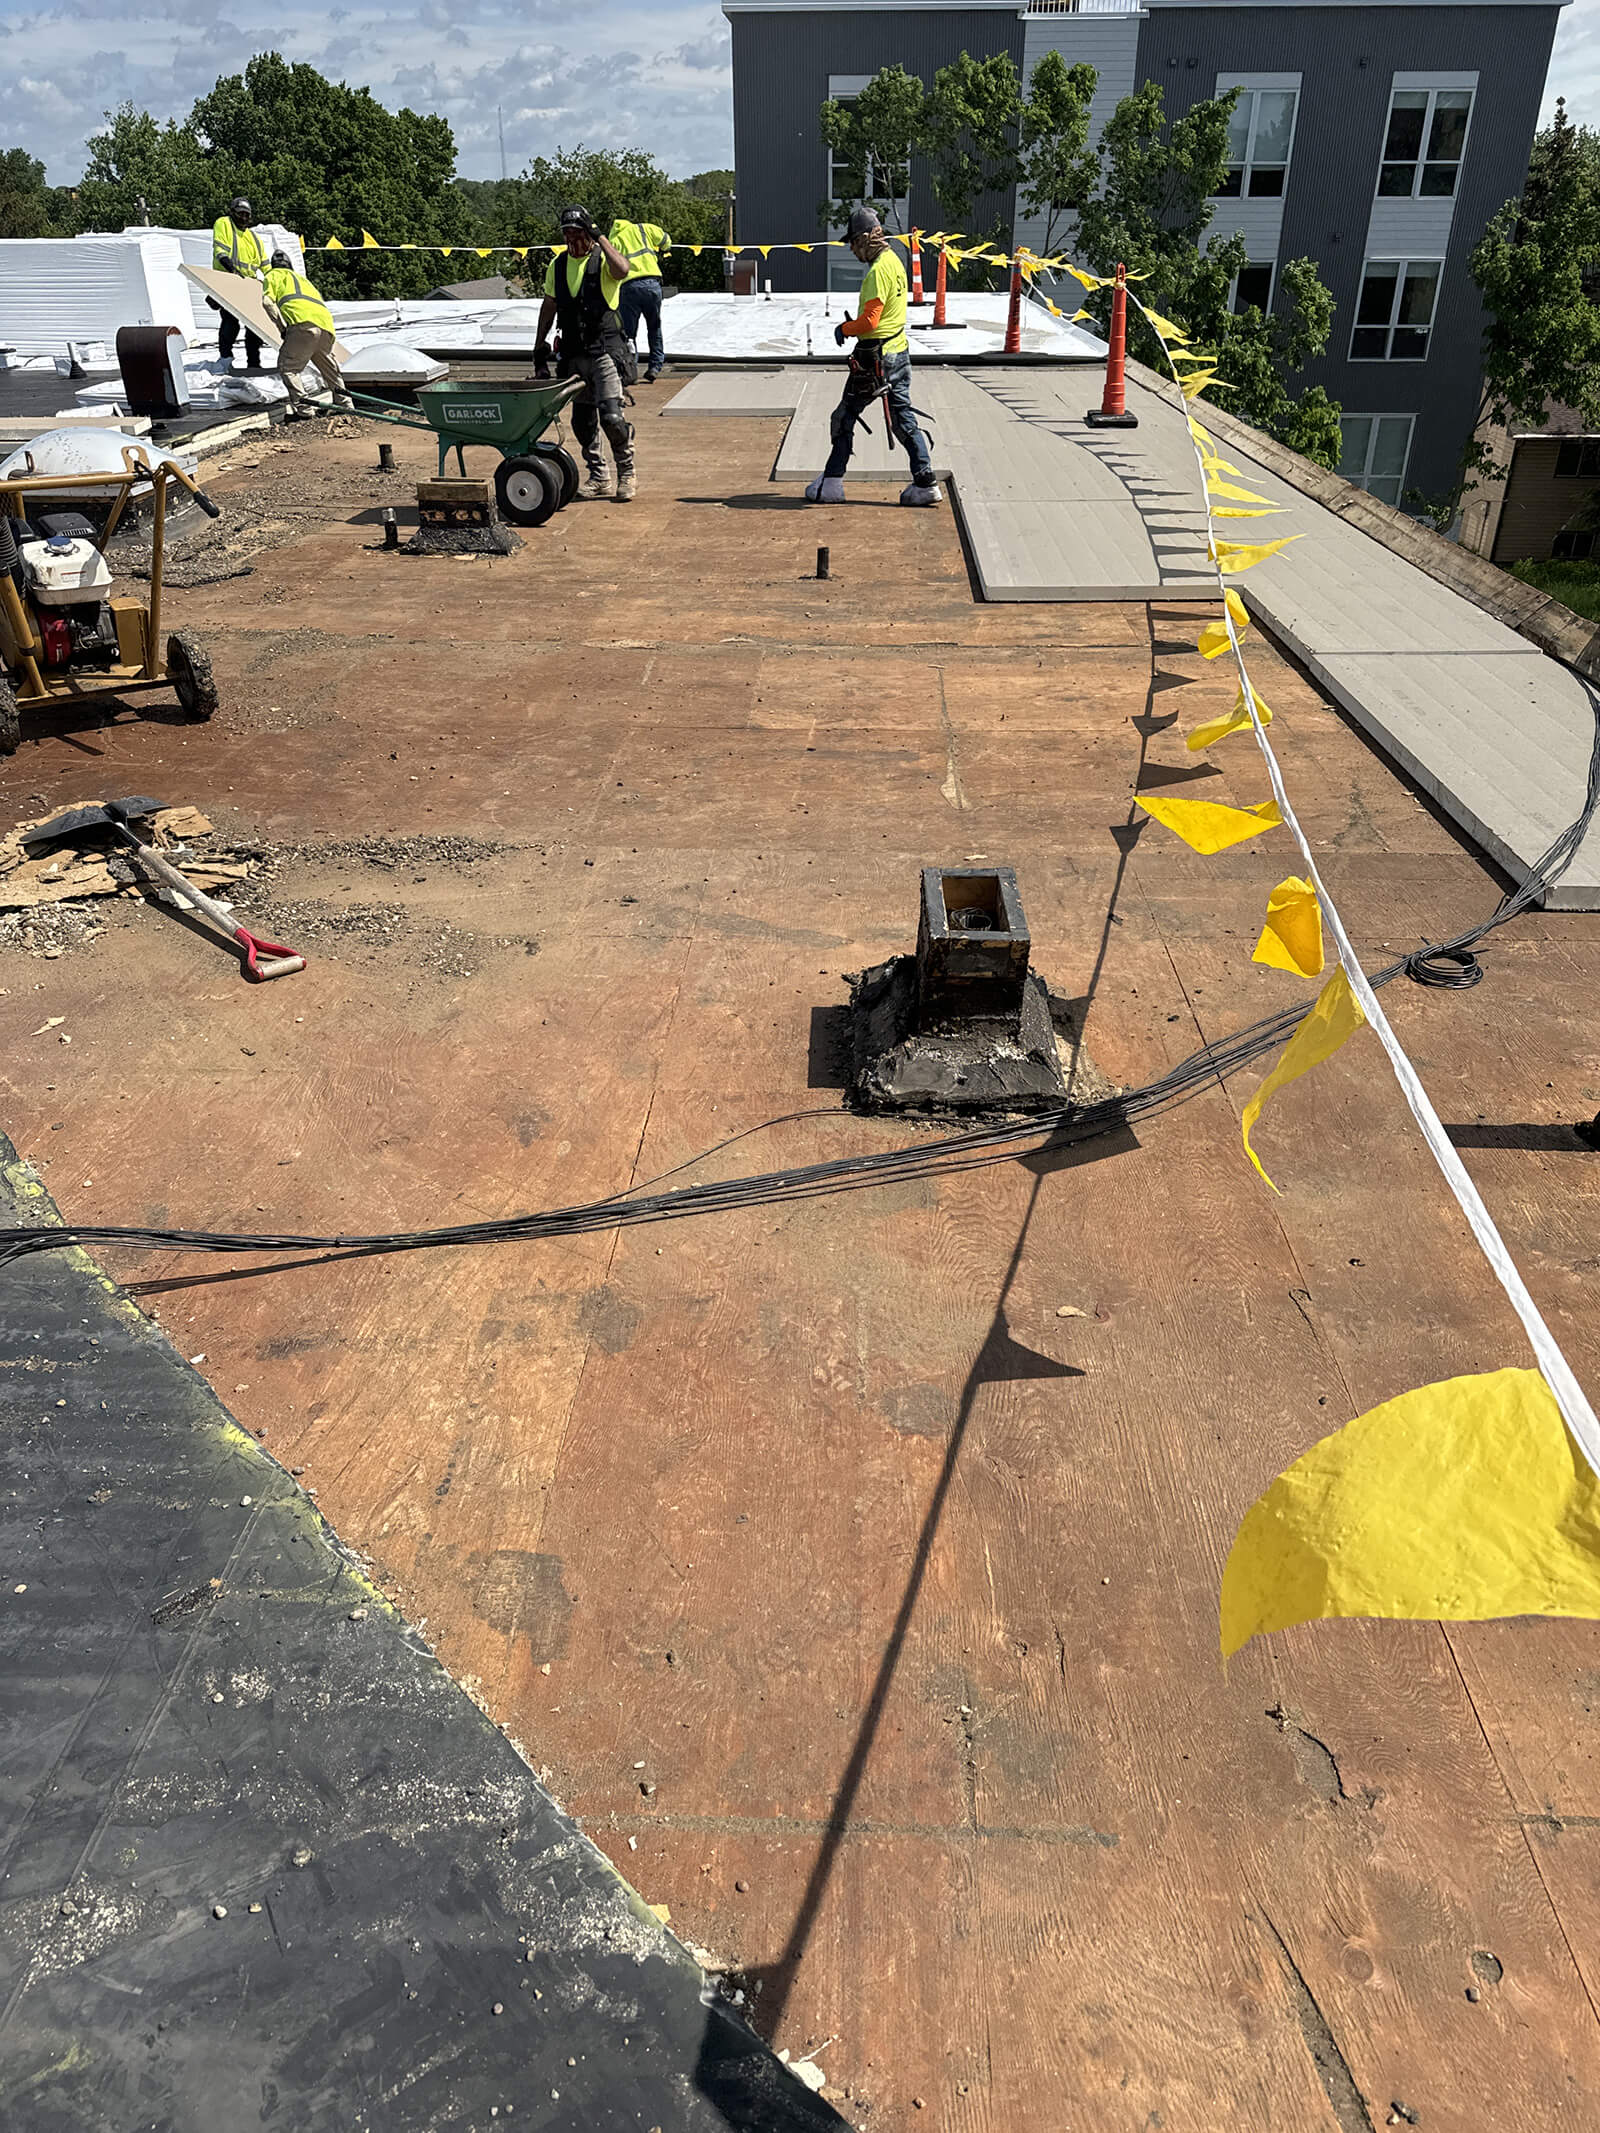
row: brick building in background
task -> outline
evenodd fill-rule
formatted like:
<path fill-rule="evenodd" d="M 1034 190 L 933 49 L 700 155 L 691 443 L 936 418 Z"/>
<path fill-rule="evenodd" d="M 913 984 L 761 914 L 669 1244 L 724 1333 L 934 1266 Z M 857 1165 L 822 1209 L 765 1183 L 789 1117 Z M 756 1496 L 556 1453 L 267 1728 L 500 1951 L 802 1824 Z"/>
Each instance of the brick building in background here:
<path fill-rule="evenodd" d="M 897 62 L 926 81 L 957 55 L 1009 52 L 1025 82 L 1046 50 L 1098 69 L 1097 122 L 1145 79 L 1163 85 L 1169 114 L 1238 84 L 1243 90 L 1235 116 L 1235 162 L 1211 227 L 1247 237 L 1250 265 L 1240 277 L 1235 302 L 1272 304 L 1279 260 L 1311 257 L 1338 305 L 1328 354 L 1305 370 L 1305 384 L 1322 384 L 1343 409 L 1344 474 L 1388 501 L 1449 490 L 1477 412 L 1483 315 L 1466 263 L 1489 217 L 1523 186 L 1561 0 L 1296 5 L 1163 0 L 1138 8 L 1119 0 L 1003 0 L 1003 4 L 884 0 L 852 7 L 807 0 L 722 0 L 732 27 L 735 146 L 741 236 L 755 242 L 815 236 L 836 184 L 817 118 L 823 100 L 855 94 L 879 67 Z M 775 287 L 849 287 L 853 261 L 832 252 L 772 254 Z M 1040 235 L 1010 197 L 980 202 L 972 227 L 1006 223 L 1023 243 Z M 926 166 L 913 162 L 909 212 L 926 226 L 938 220 Z"/>

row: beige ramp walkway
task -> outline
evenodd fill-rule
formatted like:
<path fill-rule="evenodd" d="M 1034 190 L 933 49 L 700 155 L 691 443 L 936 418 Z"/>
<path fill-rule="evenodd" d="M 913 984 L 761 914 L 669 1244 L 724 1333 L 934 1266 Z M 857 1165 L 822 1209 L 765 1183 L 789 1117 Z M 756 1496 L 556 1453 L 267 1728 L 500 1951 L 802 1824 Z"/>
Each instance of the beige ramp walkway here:
<path fill-rule="evenodd" d="M 1351 718 L 1401 764 L 1455 823 L 1511 874 L 1520 876 L 1581 811 L 1595 734 L 1595 712 L 1584 685 L 1568 670 L 1469 601 L 1278 479 L 1236 443 L 1225 454 L 1284 514 L 1268 522 L 1239 522 L 1265 536 L 1304 536 L 1238 582 L 1249 610 L 1301 659 Z M 1081 421 L 1081 381 L 1051 371 L 997 368 L 980 373 L 981 387 L 1033 432 L 1042 453 L 1048 444 L 1091 456 L 1123 484 L 1158 542 L 1187 522 L 1179 499 L 1194 496 L 1198 477 L 1184 425 L 1174 405 L 1131 385 L 1128 398 L 1141 423 L 1135 431 L 1095 432 Z M 1050 510 L 1041 508 L 1024 544 L 1039 600 L 1083 597 L 1077 584 L 1047 585 L 1051 569 L 1070 560 Z M 1600 910 L 1600 828 L 1593 828 L 1547 901 L 1554 908 Z"/>

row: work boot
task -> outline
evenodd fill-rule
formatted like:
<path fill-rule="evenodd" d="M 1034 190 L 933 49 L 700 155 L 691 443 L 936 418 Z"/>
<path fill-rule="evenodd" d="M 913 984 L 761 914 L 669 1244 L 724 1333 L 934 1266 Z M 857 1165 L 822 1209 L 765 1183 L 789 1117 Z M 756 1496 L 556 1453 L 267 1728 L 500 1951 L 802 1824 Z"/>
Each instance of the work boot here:
<path fill-rule="evenodd" d="M 807 486 L 804 493 L 807 502 L 840 503 L 846 500 L 843 478 L 823 475 L 818 477 Z"/>
<path fill-rule="evenodd" d="M 608 467 L 603 465 L 589 469 L 588 477 L 577 492 L 580 499 L 589 501 L 610 500 L 615 493 L 612 473 Z"/>
<path fill-rule="evenodd" d="M 902 490 L 899 501 L 902 505 L 928 507 L 938 505 L 942 500 L 942 491 L 936 480 L 929 476 L 926 481 L 914 480 Z"/>
<path fill-rule="evenodd" d="M 636 473 L 631 469 L 618 473 L 616 485 L 616 501 L 621 502 L 633 502 L 636 494 Z"/>

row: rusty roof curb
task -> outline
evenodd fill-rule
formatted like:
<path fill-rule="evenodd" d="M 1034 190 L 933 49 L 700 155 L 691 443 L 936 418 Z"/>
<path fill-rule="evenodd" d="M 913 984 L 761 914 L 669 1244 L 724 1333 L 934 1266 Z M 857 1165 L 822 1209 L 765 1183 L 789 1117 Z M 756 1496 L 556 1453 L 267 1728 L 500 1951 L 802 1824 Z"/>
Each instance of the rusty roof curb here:
<path fill-rule="evenodd" d="M 1600 681 L 1600 627 L 1567 608 L 1564 604 L 1413 519 L 1206 400 L 1204 422 L 1220 438 L 1238 444 L 1282 480 L 1464 598 L 1578 673 Z M 1164 396 L 1171 382 L 1131 359 L 1127 371 L 1141 386 Z"/>

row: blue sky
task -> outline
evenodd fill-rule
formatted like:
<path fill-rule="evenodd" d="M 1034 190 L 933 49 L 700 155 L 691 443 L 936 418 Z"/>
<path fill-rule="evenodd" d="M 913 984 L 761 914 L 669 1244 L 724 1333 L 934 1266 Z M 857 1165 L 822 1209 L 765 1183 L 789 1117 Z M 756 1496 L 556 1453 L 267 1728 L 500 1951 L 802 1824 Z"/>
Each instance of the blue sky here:
<path fill-rule="evenodd" d="M 675 175 L 732 164 L 728 26 L 714 0 L 407 0 L 399 6 L 364 0 L 314 7 L 295 0 L 267 10 L 214 0 L 0 0 L 0 78 L 9 88 L 0 145 L 23 145 L 45 160 L 52 182 L 70 182 L 81 174 L 84 141 L 107 109 L 128 98 L 164 117 L 182 115 L 215 78 L 264 44 L 373 91 L 383 102 L 442 113 L 455 129 L 462 175 L 487 178 L 500 172 L 495 110 L 503 108 L 508 166 L 515 173 L 534 153 L 578 145 L 647 148 Z M 1574 119 L 1600 127 L 1600 0 L 1574 0 L 1563 11 L 1546 95 L 1546 114 L 1561 93 Z"/>

